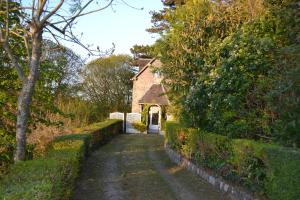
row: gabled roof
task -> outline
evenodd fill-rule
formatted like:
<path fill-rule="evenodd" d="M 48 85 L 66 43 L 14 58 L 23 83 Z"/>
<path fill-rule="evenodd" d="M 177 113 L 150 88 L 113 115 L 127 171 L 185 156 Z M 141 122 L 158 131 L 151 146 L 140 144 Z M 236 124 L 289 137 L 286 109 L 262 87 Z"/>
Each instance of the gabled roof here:
<path fill-rule="evenodd" d="M 134 66 L 135 64 L 138 68 L 139 66 L 139 71 L 145 67 L 143 66 L 145 66 L 153 59 L 151 58 L 141 58 L 134 60 Z"/>
<path fill-rule="evenodd" d="M 162 84 L 153 84 L 150 88 L 145 94 L 139 101 L 139 104 L 153 104 L 164 105 L 168 105 L 170 104 L 168 99 L 165 93 L 166 93 L 164 88 Z"/>
<path fill-rule="evenodd" d="M 148 67 L 152 65 L 152 63 L 157 59 L 155 58 L 153 59 L 151 59 L 138 73 L 130 80 L 132 80 L 136 79 L 139 75 L 145 71 Z"/>

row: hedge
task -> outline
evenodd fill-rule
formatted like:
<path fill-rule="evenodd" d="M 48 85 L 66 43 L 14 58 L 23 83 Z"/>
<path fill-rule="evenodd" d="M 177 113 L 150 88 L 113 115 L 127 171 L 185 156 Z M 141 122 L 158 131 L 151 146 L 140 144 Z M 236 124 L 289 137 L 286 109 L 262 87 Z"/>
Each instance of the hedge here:
<path fill-rule="evenodd" d="M 300 182 L 300 153 L 299 149 L 285 148 L 275 144 L 265 143 L 258 141 L 243 139 L 231 139 L 225 136 L 206 132 L 199 129 L 194 129 L 186 128 L 175 122 L 167 122 L 167 129 L 165 137 L 165 142 L 172 148 L 189 159 L 193 160 L 195 163 L 215 172 L 217 176 L 220 176 L 229 181 L 243 185 L 250 190 L 256 193 L 263 195 L 269 199 L 278 200 L 294 200 L 300 198 L 300 192 L 299 188 Z"/>
<path fill-rule="evenodd" d="M 145 124 L 141 123 L 132 123 L 133 128 L 137 130 L 141 133 L 143 133 L 147 130 L 147 126 Z"/>
<path fill-rule="evenodd" d="M 19 162 L 11 166 L 8 173 L 0 179 L 0 200 L 41 200 L 66 200 L 71 198 L 75 182 L 80 170 L 81 162 L 89 153 L 109 140 L 114 136 L 122 132 L 122 121 L 116 120 L 107 120 L 107 121 L 91 125 L 82 130 L 83 134 L 74 134 L 57 137 L 49 146 L 45 157 L 34 160 Z"/>

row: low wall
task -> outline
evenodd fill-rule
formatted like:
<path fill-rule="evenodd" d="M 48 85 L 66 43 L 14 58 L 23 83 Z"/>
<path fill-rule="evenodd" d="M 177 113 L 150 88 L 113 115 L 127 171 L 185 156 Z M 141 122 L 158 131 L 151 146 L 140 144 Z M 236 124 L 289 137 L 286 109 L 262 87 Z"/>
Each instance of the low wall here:
<path fill-rule="evenodd" d="M 167 131 L 165 137 L 166 142 L 173 150 L 186 158 L 188 162 L 193 161 L 196 165 L 204 168 L 208 171 L 214 173 L 207 178 L 205 174 L 203 178 L 214 184 L 219 188 L 227 190 L 232 193 L 239 193 L 236 191 L 249 191 L 248 193 L 258 196 L 261 199 L 265 198 L 275 200 L 294 200 L 299 199 L 300 193 L 299 187 L 300 183 L 300 149 L 283 147 L 274 143 L 265 143 L 261 141 L 257 141 L 248 139 L 234 139 L 218 134 L 199 129 L 187 128 L 176 122 L 168 122 L 166 126 Z M 232 186 L 224 187 L 224 180 L 231 182 Z M 212 178 L 213 176 L 218 177 L 222 177 L 223 180 L 216 178 Z M 245 188 L 240 190 L 235 185 Z M 237 197 L 237 199 L 243 199 L 247 197 Z"/>
<path fill-rule="evenodd" d="M 187 169 L 196 175 L 200 177 L 205 180 L 211 184 L 216 188 L 228 194 L 231 199 L 234 200 L 257 200 L 259 199 L 244 191 L 241 188 L 234 186 L 231 185 L 225 181 L 210 174 L 206 171 L 200 167 L 195 165 L 195 164 L 190 161 L 183 156 L 177 153 L 173 150 L 170 148 L 168 144 L 165 145 L 165 150 L 168 155 L 172 161 L 181 166 Z"/>

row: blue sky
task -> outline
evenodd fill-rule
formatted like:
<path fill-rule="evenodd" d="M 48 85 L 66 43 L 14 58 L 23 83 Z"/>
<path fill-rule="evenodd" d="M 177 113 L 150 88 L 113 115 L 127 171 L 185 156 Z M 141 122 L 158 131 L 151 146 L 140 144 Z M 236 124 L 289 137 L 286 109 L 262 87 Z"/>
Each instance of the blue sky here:
<path fill-rule="evenodd" d="M 145 29 L 151 27 L 151 16 L 148 12 L 155 10 L 161 10 L 163 6 L 160 0 L 125 0 L 128 4 L 138 8 L 144 8 L 143 10 L 139 10 L 131 8 L 118 0 L 112 8 L 107 9 L 91 15 L 85 16 L 79 19 L 73 31 L 79 35 L 83 33 L 81 40 L 84 43 L 92 44 L 96 47 L 99 46 L 101 50 L 105 50 L 111 48 L 113 43 L 116 45 L 115 54 L 130 54 L 130 48 L 135 44 L 153 44 L 157 38 L 157 34 L 151 34 L 145 31 Z M 76 52 L 84 57 L 87 55 L 87 52 L 78 46 L 67 44 L 70 47 Z"/>

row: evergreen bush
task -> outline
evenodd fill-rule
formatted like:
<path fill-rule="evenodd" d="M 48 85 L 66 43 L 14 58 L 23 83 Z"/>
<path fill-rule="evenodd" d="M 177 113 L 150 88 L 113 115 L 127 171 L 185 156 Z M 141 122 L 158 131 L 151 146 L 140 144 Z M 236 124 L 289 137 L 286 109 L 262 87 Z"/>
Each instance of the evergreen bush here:
<path fill-rule="evenodd" d="M 175 122 L 167 122 L 167 130 L 165 140 L 173 149 L 200 165 L 214 171 L 219 175 L 226 179 L 234 182 L 243 185 L 251 191 L 264 195 L 271 199 L 276 199 L 296 200 L 300 195 L 300 191 L 298 187 L 300 183 L 300 150 L 291 148 L 284 148 L 278 145 L 245 139 L 234 139 L 217 134 L 208 132 L 198 129 L 187 128 Z"/>
<path fill-rule="evenodd" d="M 81 162 L 89 152 L 97 148 L 109 140 L 114 136 L 122 132 L 122 121 L 116 120 L 107 120 L 107 121 L 95 124 L 92 125 L 84 129 L 82 134 L 75 134 L 65 135 L 58 137 L 51 143 L 47 149 L 47 154 L 42 158 L 17 163 L 11 166 L 7 174 L 0 179 L 0 199 L 19 200 L 19 199 L 26 200 L 66 200 L 72 197 L 75 181 L 79 174 Z"/>

